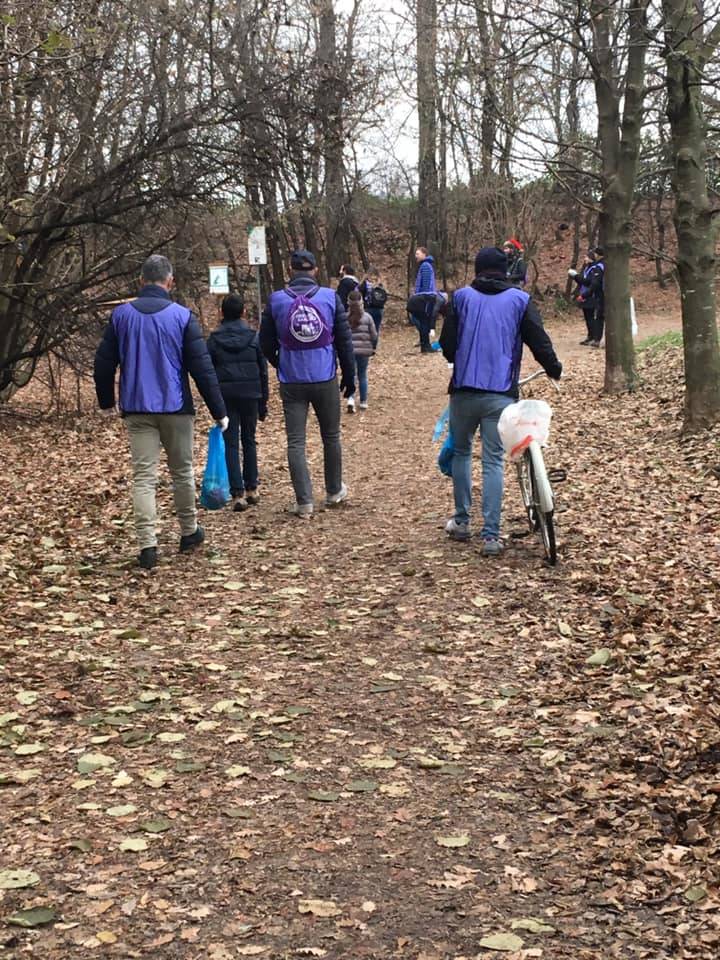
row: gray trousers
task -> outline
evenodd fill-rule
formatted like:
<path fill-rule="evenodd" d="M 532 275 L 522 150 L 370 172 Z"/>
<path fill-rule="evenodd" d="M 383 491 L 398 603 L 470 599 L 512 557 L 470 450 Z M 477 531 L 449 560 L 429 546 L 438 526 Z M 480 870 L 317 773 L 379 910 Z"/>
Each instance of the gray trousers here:
<path fill-rule="evenodd" d="M 306 435 L 308 410 L 311 405 L 319 423 L 323 443 L 325 487 L 328 496 L 337 494 L 342 486 L 342 460 L 340 434 L 340 394 L 337 381 L 333 380 L 315 383 L 280 384 L 287 436 L 289 470 L 297 504 L 309 504 L 313 502 L 312 485 L 306 457 Z"/>
<path fill-rule="evenodd" d="M 130 414 L 124 418 L 129 434 L 133 473 L 133 502 L 137 540 L 140 549 L 155 546 L 157 542 L 155 527 L 156 519 L 156 492 L 158 465 L 161 448 L 165 450 L 172 479 L 174 502 L 182 536 L 194 533 L 197 527 L 196 516 L 196 496 L 193 465 L 193 416 L 182 414 Z"/>

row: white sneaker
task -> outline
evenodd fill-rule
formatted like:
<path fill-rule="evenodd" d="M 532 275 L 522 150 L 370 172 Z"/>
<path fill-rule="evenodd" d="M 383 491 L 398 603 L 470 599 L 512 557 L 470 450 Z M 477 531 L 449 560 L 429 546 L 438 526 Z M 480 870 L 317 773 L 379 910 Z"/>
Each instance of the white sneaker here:
<path fill-rule="evenodd" d="M 355 402 L 354 397 L 350 396 L 347 400 L 347 411 L 350 415 L 355 413 Z"/>
<path fill-rule="evenodd" d="M 340 490 L 335 494 L 326 496 L 326 507 L 333 507 L 337 506 L 347 499 L 348 495 L 348 491 L 347 486 L 343 483 Z"/>
<path fill-rule="evenodd" d="M 368 402 L 366 401 L 361 401 L 359 404 L 359 409 L 364 411 L 368 409 Z"/>
<path fill-rule="evenodd" d="M 458 523 L 454 517 L 448 520 L 445 527 L 446 532 L 451 539 L 457 541 L 468 541 L 471 537 L 471 533 L 469 524 Z"/>
<path fill-rule="evenodd" d="M 301 519 L 309 520 L 313 516 L 314 506 L 312 503 L 306 504 L 299 504 L 296 502 L 287 507 L 287 512 Z"/>

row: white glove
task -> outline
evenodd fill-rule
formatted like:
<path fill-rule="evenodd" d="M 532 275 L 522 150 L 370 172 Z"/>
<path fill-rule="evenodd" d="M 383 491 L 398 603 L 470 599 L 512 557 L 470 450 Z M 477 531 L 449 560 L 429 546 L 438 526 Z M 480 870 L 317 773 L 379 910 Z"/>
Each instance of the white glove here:
<path fill-rule="evenodd" d="M 573 269 L 569 269 L 568 272 L 568 276 L 572 278 L 576 277 L 578 275 L 577 271 Z"/>
<path fill-rule="evenodd" d="M 218 426 L 219 426 L 222 432 L 225 432 L 228 427 L 229 423 L 229 418 L 226 416 L 216 422 Z"/>
<path fill-rule="evenodd" d="M 108 419 L 112 418 L 118 414 L 118 409 L 116 405 L 112 407 L 103 409 L 101 408 L 99 412 L 102 417 Z"/>

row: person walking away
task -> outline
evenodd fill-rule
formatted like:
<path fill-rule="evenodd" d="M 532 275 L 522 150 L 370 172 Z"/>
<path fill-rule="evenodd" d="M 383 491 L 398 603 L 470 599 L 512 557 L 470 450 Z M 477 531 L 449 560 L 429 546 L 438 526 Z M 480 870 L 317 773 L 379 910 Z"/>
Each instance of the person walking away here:
<path fill-rule="evenodd" d="M 359 388 L 360 401 L 359 410 L 368 410 L 368 368 L 370 359 L 374 354 L 378 340 L 378 335 L 376 326 L 372 316 L 363 307 L 363 299 L 360 290 L 356 290 L 349 293 L 348 310 L 348 318 L 350 326 Z M 348 413 L 355 413 L 355 401 L 353 395 L 347 399 L 347 407 Z"/>
<path fill-rule="evenodd" d="M 432 325 L 433 312 L 436 304 L 436 284 L 434 264 L 434 258 L 429 254 L 426 247 L 418 247 L 415 252 L 415 259 L 418 266 L 414 292 L 415 296 L 424 295 L 418 302 L 418 308 L 411 313 L 413 323 L 417 328 L 420 335 L 420 347 L 421 353 L 431 353 L 430 332 Z"/>
<path fill-rule="evenodd" d="M 522 246 L 518 240 L 514 238 L 510 238 L 503 244 L 503 249 L 508 259 L 507 279 L 510 284 L 517 287 L 524 287 L 527 279 L 527 267 L 524 258 L 524 251 Z"/>
<path fill-rule="evenodd" d="M 95 355 L 94 378 L 100 411 L 107 416 L 115 413 L 115 373 L 120 366 L 119 407 L 128 429 L 133 471 L 133 503 L 136 535 L 140 550 L 138 561 L 141 567 L 149 570 L 157 565 L 156 510 L 157 475 L 160 447 L 165 450 L 173 485 L 174 504 L 180 527 L 180 552 L 190 551 L 204 542 L 204 530 L 197 522 L 195 481 L 193 467 L 193 433 L 194 411 L 188 376 L 192 377 L 213 418 L 224 431 L 228 424 L 226 408 L 218 382 L 199 324 L 190 310 L 172 301 L 173 271 L 168 258 L 153 254 L 142 266 L 142 288 L 137 298 L 115 307 Z"/>
<path fill-rule="evenodd" d="M 591 336 L 590 347 L 599 348 L 603 339 L 604 329 L 604 286 L 605 272 L 604 249 L 598 245 L 592 252 L 593 260 L 589 275 L 591 294 L 595 302 L 595 308 Z"/>
<path fill-rule="evenodd" d="M 349 293 L 360 285 L 351 265 L 342 264 L 339 271 L 340 281 L 337 288 L 337 294 L 341 302 L 344 309 L 347 310 Z"/>
<path fill-rule="evenodd" d="M 482 470 L 483 556 L 493 556 L 501 553 L 500 525 L 503 490 L 503 449 L 498 432 L 498 421 L 502 410 L 518 398 L 518 383 L 524 343 L 552 379 L 560 379 L 562 368 L 536 308 L 528 294 L 512 286 L 507 278 L 507 257 L 502 249 L 482 248 L 475 258 L 475 278 L 471 285 L 455 291 L 447 307 L 440 342 L 446 361 L 454 365 L 450 385 L 450 429 L 454 442 L 452 469 L 455 512 L 445 528 L 451 539 L 465 541 L 471 538 L 470 520 L 472 499 L 472 449 L 475 433 L 479 428 L 482 444 Z"/>
<path fill-rule="evenodd" d="M 576 285 L 574 297 L 577 304 L 582 309 L 586 325 L 587 333 L 586 338 L 580 341 L 580 345 L 590 345 L 593 341 L 595 324 L 594 326 L 595 313 L 597 305 L 596 297 L 593 291 L 593 278 L 591 273 L 594 262 L 593 250 L 589 250 L 583 259 L 580 272 L 573 269 L 568 271 L 568 275 L 572 278 Z"/>
<path fill-rule="evenodd" d="M 366 310 L 373 319 L 379 337 L 385 305 L 388 298 L 388 294 L 382 282 L 381 276 L 377 270 L 371 270 L 360 285 L 360 289 Z"/>
<path fill-rule="evenodd" d="M 234 511 L 240 512 L 259 502 L 258 487 L 258 463 L 256 438 L 257 422 L 266 419 L 269 393 L 267 363 L 261 351 L 257 334 L 244 321 L 244 300 L 239 294 L 229 294 L 222 302 L 222 325 L 208 338 L 208 349 L 216 371 L 229 418 L 229 425 L 225 435 L 225 452 Z M 242 469 L 240 458 L 240 446 L 242 446 Z"/>
<path fill-rule="evenodd" d="M 336 377 L 338 359 L 342 373 L 340 389 L 347 400 L 356 393 L 352 340 L 346 313 L 336 292 L 316 283 L 317 267 L 314 255 L 304 249 L 293 253 L 290 260 L 291 278 L 287 288 L 272 293 L 263 312 L 259 334 L 260 346 L 268 362 L 277 369 L 286 427 L 289 468 L 295 496 L 290 512 L 301 518 L 309 519 L 314 511 L 312 487 L 305 451 L 308 409 L 312 406 L 319 423 L 323 443 L 326 505 L 332 507 L 344 501 L 349 494 L 342 480 L 342 460 L 340 430 L 340 397 Z"/>

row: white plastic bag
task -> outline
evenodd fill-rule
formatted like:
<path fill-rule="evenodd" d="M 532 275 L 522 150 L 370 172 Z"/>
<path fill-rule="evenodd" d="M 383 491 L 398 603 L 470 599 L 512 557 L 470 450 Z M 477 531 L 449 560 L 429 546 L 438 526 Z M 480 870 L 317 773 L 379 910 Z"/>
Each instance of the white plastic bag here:
<path fill-rule="evenodd" d="M 512 460 L 518 459 L 532 440 L 537 440 L 542 447 L 547 443 L 552 415 L 552 409 L 544 400 L 525 399 L 505 407 L 499 419 L 498 430 L 504 449 Z"/>

